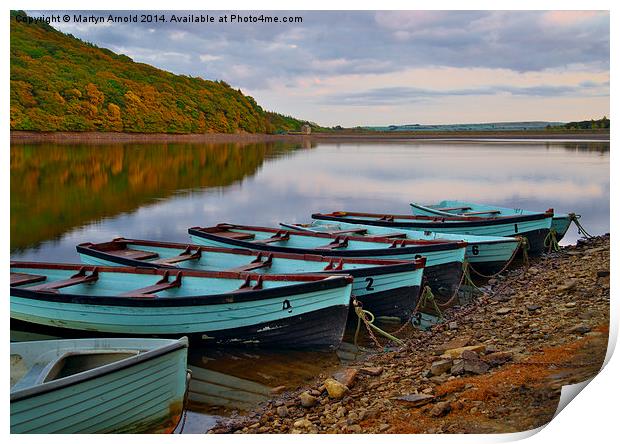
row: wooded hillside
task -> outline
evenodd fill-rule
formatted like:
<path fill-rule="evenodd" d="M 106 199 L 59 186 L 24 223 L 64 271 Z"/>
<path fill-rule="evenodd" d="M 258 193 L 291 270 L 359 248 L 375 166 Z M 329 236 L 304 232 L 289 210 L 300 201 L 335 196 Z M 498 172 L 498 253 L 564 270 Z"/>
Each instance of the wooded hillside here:
<path fill-rule="evenodd" d="M 303 121 L 263 110 L 252 97 L 232 88 L 223 81 L 212 81 L 167 72 L 146 64 L 134 62 L 128 57 L 94 45 L 58 31 L 44 23 L 27 24 L 16 22 L 16 15 L 27 16 L 24 12 L 11 11 L 10 35 L 11 129 L 43 131 L 113 131 L 157 133 L 203 133 L 210 132 L 233 133 L 239 132 L 270 133 L 285 131 L 299 131 Z"/>

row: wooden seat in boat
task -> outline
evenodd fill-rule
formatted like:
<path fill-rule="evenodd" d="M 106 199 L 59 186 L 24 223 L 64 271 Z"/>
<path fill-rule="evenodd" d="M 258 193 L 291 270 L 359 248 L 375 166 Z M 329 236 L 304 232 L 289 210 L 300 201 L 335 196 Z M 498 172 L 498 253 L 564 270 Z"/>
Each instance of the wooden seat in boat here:
<path fill-rule="evenodd" d="M 255 285 L 251 285 L 252 280 L 251 276 L 247 276 L 244 283 L 237 289 L 231 292 L 233 293 L 237 293 L 247 291 L 258 290 L 262 289 L 263 282 L 263 278 L 260 274 L 256 280 L 256 284 Z"/>
<path fill-rule="evenodd" d="M 141 250 L 136 250 L 128 248 L 125 249 L 121 249 L 109 251 L 108 253 L 116 256 L 134 260 L 147 260 L 156 258 L 160 255 L 156 254 L 158 253 Z"/>
<path fill-rule="evenodd" d="M 259 253 L 257 257 L 253 261 L 248 264 L 242 265 L 242 266 L 227 270 L 225 271 L 238 272 L 246 272 L 256 270 L 262 268 L 267 268 L 271 267 L 273 258 L 273 254 L 269 254 L 263 262 L 263 253 Z"/>
<path fill-rule="evenodd" d="M 36 275 L 32 274 L 15 272 L 10 272 L 10 286 L 16 286 L 23 285 L 40 282 L 46 280 L 46 276 L 42 275 Z"/>
<path fill-rule="evenodd" d="M 349 234 L 367 234 L 367 229 L 353 229 L 337 230 L 329 231 L 329 233 L 334 235 Z"/>
<path fill-rule="evenodd" d="M 166 271 L 161 279 L 153 285 L 137 289 L 118 295 L 124 297 L 149 298 L 153 298 L 155 297 L 154 293 L 173 288 L 181 287 L 182 272 L 177 273 L 176 278 L 172 281 L 169 280 L 169 273 L 170 272 Z"/>
<path fill-rule="evenodd" d="M 199 248 L 196 252 L 192 252 L 191 248 L 189 245 L 182 253 L 176 256 L 159 259 L 151 262 L 151 263 L 155 264 L 168 265 L 173 265 L 177 263 L 186 261 L 191 260 L 200 259 L 203 251 Z"/>
<path fill-rule="evenodd" d="M 343 268 L 344 263 L 342 258 L 336 259 L 338 258 L 335 258 L 330 260 L 328 264 L 324 269 L 324 271 L 331 271 L 342 270 Z"/>
<path fill-rule="evenodd" d="M 486 211 L 478 211 L 468 212 L 462 213 L 462 215 L 467 216 L 485 214 L 499 214 L 502 212 L 499 210 L 490 210 Z"/>
<path fill-rule="evenodd" d="M 277 233 L 270 237 L 265 239 L 260 239 L 252 241 L 252 243 L 259 244 L 266 244 L 276 242 L 288 241 L 290 237 L 289 233 L 285 231 L 278 231 Z"/>
<path fill-rule="evenodd" d="M 431 207 L 437 210 L 446 211 L 468 210 L 471 210 L 471 207 L 465 206 L 461 207 Z"/>
<path fill-rule="evenodd" d="M 225 237 L 230 239 L 239 240 L 247 240 L 254 239 L 255 235 L 251 233 L 245 233 L 230 231 L 226 231 L 222 230 L 224 231 L 219 231 L 214 233 L 212 233 L 218 236 Z"/>
<path fill-rule="evenodd" d="M 89 276 L 86 273 L 86 268 L 82 267 L 79 272 L 67 279 L 49 282 L 44 284 L 28 287 L 28 290 L 35 291 L 51 291 L 53 292 L 59 289 L 71 286 L 92 282 L 98 281 L 98 271 L 96 267 Z"/>
<path fill-rule="evenodd" d="M 391 239 L 394 238 L 406 238 L 407 236 L 407 234 L 402 232 L 397 232 L 393 233 L 376 235 L 376 237 Z"/>
<path fill-rule="evenodd" d="M 342 238 L 338 236 L 330 243 L 324 246 L 316 247 L 316 249 L 320 250 L 324 249 L 327 250 L 331 250 L 341 248 L 346 248 L 348 245 L 348 239 L 349 238 L 345 237 Z"/>

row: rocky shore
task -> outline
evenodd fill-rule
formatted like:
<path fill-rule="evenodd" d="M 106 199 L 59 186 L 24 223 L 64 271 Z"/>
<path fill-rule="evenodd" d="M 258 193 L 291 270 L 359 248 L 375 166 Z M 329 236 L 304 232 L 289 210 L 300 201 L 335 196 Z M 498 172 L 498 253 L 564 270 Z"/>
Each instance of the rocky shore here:
<path fill-rule="evenodd" d="M 370 352 L 330 375 L 318 375 L 313 384 L 279 394 L 255 411 L 220 423 L 208 433 L 501 433 L 522 431 L 538 427 L 550 421 L 556 411 L 562 386 L 582 381 L 595 375 L 602 366 L 607 346 L 610 284 L 609 249 L 610 240 L 608 235 L 585 240 L 531 261 L 530 267 L 521 266 L 488 281 L 473 303 L 444 313 L 444 321 L 425 333 L 408 326 L 397 335 L 405 341 L 405 346 Z"/>

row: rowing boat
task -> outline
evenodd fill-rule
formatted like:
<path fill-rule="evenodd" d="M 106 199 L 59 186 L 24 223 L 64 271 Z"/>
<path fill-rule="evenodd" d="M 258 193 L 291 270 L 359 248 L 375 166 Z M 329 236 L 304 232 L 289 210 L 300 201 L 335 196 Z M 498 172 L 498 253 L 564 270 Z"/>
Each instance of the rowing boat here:
<path fill-rule="evenodd" d="M 187 357 L 188 342 L 186 337 L 177 340 L 141 338 L 109 338 L 105 339 L 69 339 L 11 343 L 10 348 L 11 355 L 10 426 L 11 433 L 135 433 L 173 430 L 181 418 L 186 387 Z"/>
<path fill-rule="evenodd" d="M 128 336 L 188 336 L 194 341 L 242 344 L 286 348 L 336 348 L 342 339 L 348 312 L 353 278 L 347 275 L 308 274 L 302 275 L 265 275 L 237 272 L 213 272 L 121 267 L 98 267 L 68 264 L 12 262 L 10 298 L 12 328 L 24 327 L 28 331 L 37 331 L 37 327 L 51 334 L 58 330 L 60 336 L 108 335 Z"/>
<path fill-rule="evenodd" d="M 212 247 L 166 242 L 118 238 L 109 242 L 97 243 L 82 243 L 76 247 L 83 263 L 106 266 L 115 265 L 196 270 L 250 272 L 261 274 L 285 274 L 312 273 L 345 274 L 354 277 L 352 295 L 376 316 L 390 316 L 408 320 L 416 304 L 422 281 L 425 259 L 421 258 L 413 261 L 360 258 L 338 258 L 309 254 L 296 254 L 277 252 L 269 252 L 235 248 Z"/>
<path fill-rule="evenodd" d="M 467 242 L 466 258 L 470 265 L 476 272 L 487 275 L 496 273 L 504 268 L 515 255 L 519 245 L 518 239 L 510 237 L 488 236 L 477 236 L 462 234 L 456 234 L 427 231 L 399 230 L 404 234 L 406 239 L 417 240 L 429 240 L 462 241 Z M 305 224 L 281 223 L 284 228 L 321 233 L 339 234 L 345 231 L 351 236 L 370 236 L 374 237 L 389 236 L 400 231 L 395 229 L 378 226 L 355 224 L 343 222 L 335 222 L 316 220 L 311 223 Z"/>
<path fill-rule="evenodd" d="M 423 216 L 384 214 L 340 211 L 329 213 L 317 213 L 312 215 L 312 219 L 386 227 L 401 230 L 417 230 L 459 234 L 489 236 L 515 237 L 519 236 L 527 238 L 530 254 L 541 254 L 545 248 L 545 240 L 550 231 L 553 214 L 553 209 L 546 212 L 524 215 L 504 216 L 491 219 L 474 216 L 467 217 L 453 216 Z"/>
<path fill-rule="evenodd" d="M 281 252 L 301 254 L 318 254 L 329 257 L 356 258 L 360 257 L 386 259 L 411 260 L 426 258 L 424 276 L 435 294 L 445 300 L 452 297 L 458 289 L 461 280 L 466 246 L 466 242 L 450 242 L 438 240 L 421 240 L 417 241 L 405 239 L 403 233 L 396 233 L 392 236 L 374 237 L 355 237 L 342 233 L 335 235 L 328 233 L 315 233 L 264 227 L 224 224 L 210 227 L 193 227 L 188 229 L 192 242 L 199 245 L 238 247 L 271 252 Z"/>
<path fill-rule="evenodd" d="M 429 205 L 423 205 L 416 203 L 410 204 L 414 215 L 427 216 L 458 216 L 469 217 L 473 216 L 489 218 L 529 214 L 537 214 L 536 212 L 526 210 L 519 208 L 510 208 L 488 205 L 452 200 L 444 200 L 437 204 Z M 580 218 L 580 215 L 570 214 L 560 214 L 554 213 L 551 225 L 556 234 L 556 239 L 559 241 L 563 238 L 568 229 L 573 218 Z"/>

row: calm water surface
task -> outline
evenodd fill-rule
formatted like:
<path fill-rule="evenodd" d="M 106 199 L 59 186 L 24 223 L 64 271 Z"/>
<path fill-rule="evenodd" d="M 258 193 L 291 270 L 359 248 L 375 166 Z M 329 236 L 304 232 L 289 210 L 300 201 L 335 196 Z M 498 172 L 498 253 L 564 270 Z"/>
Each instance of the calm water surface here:
<path fill-rule="evenodd" d="M 601 234 L 609 231 L 609 143 L 563 142 L 413 142 L 318 144 L 217 144 L 15 145 L 11 147 L 11 259 L 77 263 L 75 245 L 82 242 L 101 242 L 118 236 L 187 242 L 187 227 L 225 222 L 274 226 L 281 222 L 309 222 L 311 213 L 344 210 L 409 214 L 409 201 L 432 203 L 444 199 L 459 199 L 536 210 L 554 209 L 558 212 L 577 212 L 589 233 Z M 203 432 L 214 423 L 214 415 L 226 415 L 235 410 L 242 410 L 267 398 L 272 387 L 280 385 L 295 386 L 338 363 L 337 354 L 233 352 L 192 350 L 190 364 L 203 379 L 193 383 L 193 412 L 188 418 L 185 432 Z M 574 243 L 579 236 L 573 226 L 561 243 Z"/>

